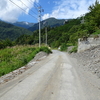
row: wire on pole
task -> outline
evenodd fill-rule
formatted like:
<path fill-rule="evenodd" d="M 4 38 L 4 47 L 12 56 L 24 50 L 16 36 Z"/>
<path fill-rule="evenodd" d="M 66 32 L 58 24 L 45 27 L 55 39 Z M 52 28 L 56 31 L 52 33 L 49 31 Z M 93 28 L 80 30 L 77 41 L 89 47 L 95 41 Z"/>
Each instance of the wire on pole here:
<path fill-rule="evenodd" d="M 38 7 L 36 7 L 38 10 L 38 15 L 39 27 L 39 47 L 41 47 L 41 13 L 44 12 L 44 11 L 39 3 L 38 5 L 36 4 L 34 4 Z M 26 10 L 25 10 L 15 3 L 11 0 L 8 0 L 11 2 L 22 10 L 26 13 L 27 13 Z M 37 19 L 37 18 L 29 13 L 28 14 L 36 19 Z M 29 7 L 21 1 L 28 9 Z M 32 1 L 31 0 L 31 2 L 32 2 Z"/>
<path fill-rule="evenodd" d="M 26 6 L 26 7 L 30 9 L 26 4 L 21 1 L 20 2 Z M 31 12 L 32 12 L 37 15 L 32 9 Z"/>
<path fill-rule="evenodd" d="M 22 10 L 26 13 L 27 13 L 25 10 L 15 3 L 11 0 L 8 0 L 11 2 Z M 36 19 L 37 19 L 37 18 L 29 13 L 27 14 Z"/>
<path fill-rule="evenodd" d="M 39 22 L 39 47 L 41 47 L 41 12 L 43 12 L 43 9 L 40 9 L 43 7 L 39 6 L 38 9 L 39 17 L 38 15 L 39 19 L 38 18 Z"/>

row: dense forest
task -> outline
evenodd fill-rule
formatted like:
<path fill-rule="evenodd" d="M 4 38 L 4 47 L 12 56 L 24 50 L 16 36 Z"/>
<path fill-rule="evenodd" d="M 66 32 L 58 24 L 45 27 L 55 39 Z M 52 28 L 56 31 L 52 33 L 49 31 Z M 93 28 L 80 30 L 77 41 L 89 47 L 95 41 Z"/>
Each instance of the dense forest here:
<path fill-rule="evenodd" d="M 27 34 L 31 35 L 32 33 L 32 32 L 24 28 L 18 27 L 15 26 L 9 23 L 8 23 L 1 21 L 0 22 L 0 39 L 3 40 L 7 39 L 7 38 L 11 40 L 14 40 L 23 34 Z"/>
<path fill-rule="evenodd" d="M 100 34 L 100 4 L 98 0 L 96 0 L 95 4 L 91 5 L 88 9 L 90 11 L 83 16 L 75 19 L 73 19 L 68 21 L 63 25 L 58 27 L 52 28 L 54 27 L 49 27 L 48 25 L 47 29 L 48 39 L 48 44 L 50 47 L 57 48 L 60 46 L 62 48 L 66 48 L 64 47 L 70 46 L 72 45 L 77 46 L 77 44 L 78 38 L 82 38 L 92 36 L 98 36 L 96 35 Z M 38 43 L 39 39 L 38 37 L 39 37 L 38 33 L 39 33 L 37 29 L 36 31 L 34 31 L 32 35 L 22 35 L 16 39 L 13 43 L 14 45 L 19 44 L 19 45 L 24 44 L 31 44 L 33 45 Z M 45 28 L 41 29 L 41 39 L 42 43 L 45 43 Z M 2 43 L 3 45 L 2 40 L 0 43 Z M 6 41 L 8 41 L 7 39 Z"/>

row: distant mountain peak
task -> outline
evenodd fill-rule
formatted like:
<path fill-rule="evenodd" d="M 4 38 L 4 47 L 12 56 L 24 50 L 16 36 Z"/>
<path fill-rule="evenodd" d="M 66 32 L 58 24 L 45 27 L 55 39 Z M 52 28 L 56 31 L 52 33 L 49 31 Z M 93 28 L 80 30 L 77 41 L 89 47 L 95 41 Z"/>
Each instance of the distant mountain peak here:
<path fill-rule="evenodd" d="M 29 22 L 23 22 L 24 24 L 29 25 Z"/>
<path fill-rule="evenodd" d="M 17 22 L 12 24 L 19 27 L 22 27 L 28 29 L 28 28 L 33 26 L 35 24 L 33 23 L 23 21 L 21 22 Z"/>
<path fill-rule="evenodd" d="M 44 28 L 45 26 L 44 22 L 45 23 L 46 21 L 46 26 L 55 27 L 63 25 L 65 21 L 65 19 L 57 19 L 53 17 L 46 19 L 42 21 L 41 22 L 41 28 Z M 29 29 L 30 31 L 34 31 L 38 29 L 38 23 L 35 24 L 31 27 Z"/>

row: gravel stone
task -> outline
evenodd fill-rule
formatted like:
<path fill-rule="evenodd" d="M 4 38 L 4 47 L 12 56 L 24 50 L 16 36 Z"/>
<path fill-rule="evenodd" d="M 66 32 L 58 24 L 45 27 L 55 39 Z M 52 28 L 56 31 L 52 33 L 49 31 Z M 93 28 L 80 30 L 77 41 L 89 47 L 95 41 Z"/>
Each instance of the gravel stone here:
<path fill-rule="evenodd" d="M 94 74 L 99 78 L 100 78 L 100 44 L 99 46 L 93 47 L 89 49 L 79 53 L 75 53 L 71 54 L 71 56 L 77 59 L 79 63 L 79 66 L 82 67 L 84 67 L 82 68 L 86 70 L 84 71 L 89 71 Z"/>

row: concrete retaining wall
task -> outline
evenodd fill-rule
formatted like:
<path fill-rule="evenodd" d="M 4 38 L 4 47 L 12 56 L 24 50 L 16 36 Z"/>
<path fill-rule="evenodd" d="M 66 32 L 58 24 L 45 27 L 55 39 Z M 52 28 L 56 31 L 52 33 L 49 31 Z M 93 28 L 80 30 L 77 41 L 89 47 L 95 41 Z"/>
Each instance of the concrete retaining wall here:
<path fill-rule="evenodd" d="M 81 52 L 86 50 L 94 46 L 96 46 L 100 45 L 100 37 L 96 38 L 95 39 L 93 38 L 87 38 L 87 40 L 84 40 L 78 39 L 78 52 Z"/>

